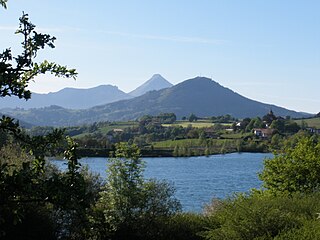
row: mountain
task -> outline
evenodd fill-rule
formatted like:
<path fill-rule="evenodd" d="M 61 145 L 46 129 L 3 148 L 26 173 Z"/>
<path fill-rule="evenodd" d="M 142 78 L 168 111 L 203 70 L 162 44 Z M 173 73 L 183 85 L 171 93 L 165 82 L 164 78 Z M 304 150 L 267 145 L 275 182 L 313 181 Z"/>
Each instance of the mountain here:
<path fill-rule="evenodd" d="M 101 85 L 96 87 L 87 89 L 65 88 L 57 92 L 45 94 L 32 93 L 32 98 L 27 101 L 20 99 L 16 97 L 8 97 L 0 99 L 0 108 L 16 108 L 16 107 L 28 109 L 33 108 L 38 108 L 45 107 L 53 105 L 57 105 L 64 108 L 77 109 L 83 109 L 116 101 L 131 98 L 131 96 L 118 89 L 118 87 L 109 85 Z"/>
<path fill-rule="evenodd" d="M 173 85 L 159 74 L 154 74 L 150 79 L 134 90 L 128 93 L 130 95 L 134 97 L 140 96 L 150 91 L 156 90 L 160 90 L 166 88 L 172 87 Z"/>
<path fill-rule="evenodd" d="M 6 110 L 1 111 L 24 121 L 39 125 L 66 126 L 103 121 L 129 120 L 136 119 L 146 114 L 155 115 L 160 113 L 171 112 L 175 113 L 178 118 L 189 116 L 192 112 L 199 117 L 216 116 L 228 114 L 238 118 L 262 116 L 269 112 L 271 108 L 275 115 L 279 116 L 304 117 L 308 116 L 308 114 L 297 112 L 273 105 L 261 103 L 247 98 L 240 95 L 210 79 L 203 77 L 195 77 L 197 78 L 187 80 L 170 88 L 163 89 L 158 91 L 151 91 L 141 96 L 126 100 L 111 103 L 82 110 L 70 110 L 55 106 L 45 108 L 24 110 L 20 109 Z"/>

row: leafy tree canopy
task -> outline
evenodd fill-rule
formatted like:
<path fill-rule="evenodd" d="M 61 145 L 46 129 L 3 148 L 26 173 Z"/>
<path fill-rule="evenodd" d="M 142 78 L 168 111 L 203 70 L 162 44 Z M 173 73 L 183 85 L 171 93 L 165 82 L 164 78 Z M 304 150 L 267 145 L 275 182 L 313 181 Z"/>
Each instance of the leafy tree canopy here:
<path fill-rule="evenodd" d="M 138 235 L 148 235 L 151 229 L 156 228 L 157 223 L 157 219 L 168 217 L 181 209 L 180 202 L 173 197 L 174 189 L 169 183 L 153 180 L 145 180 L 143 176 L 145 163 L 140 157 L 140 149 L 136 146 L 124 142 L 116 144 L 115 158 L 109 159 L 107 183 L 96 206 L 96 214 L 93 218 L 94 223 L 94 227 L 93 231 L 104 239 L 113 236 L 112 239 L 140 239 Z M 151 235 L 149 239 L 156 237 Z"/>
<path fill-rule="evenodd" d="M 319 191 L 320 185 L 320 143 L 317 138 L 313 137 L 302 137 L 298 140 L 297 144 L 293 147 L 286 148 L 283 154 L 276 155 L 273 159 L 267 159 L 264 164 L 264 169 L 259 176 L 262 181 L 265 188 L 274 193 L 285 193 L 289 194 L 296 192 L 309 193 Z"/>
<path fill-rule="evenodd" d="M 75 69 L 68 69 L 64 66 L 46 60 L 40 63 L 36 63 L 35 59 L 39 50 L 43 49 L 47 46 L 54 49 L 54 42 L 56 38 L 46 34 L 39 33 L 35 31 L 35 25 L 30 22 L 29 19 L 28 14 L 23 13 L 22 17 L 19 19 L 20 23 L 18 28 L 15 34 L 20 34 L 23 36 L 23 40 L 21 44 L 23 50 L 21 54 L 14 57 L 10 48 L 5 49 L 0 55 L 0 97 L 11 96 L 15 96 L 26 99 L 30 99 L 32 93 L 27 88 L 30 81 L 31 81 L 38 75 L 48 73 L 54 74 L 55 76 L 60 77 L 75 78 L 77 74 Z M 5 6 L 6 1 L 1 1 L 1 5 Z"/>
<path fill-rule="evenodd" d="M 6 9 L 8 7 L 6 5 L 7 1 L 8 0 L 0 0 L 0 5 Z"/>

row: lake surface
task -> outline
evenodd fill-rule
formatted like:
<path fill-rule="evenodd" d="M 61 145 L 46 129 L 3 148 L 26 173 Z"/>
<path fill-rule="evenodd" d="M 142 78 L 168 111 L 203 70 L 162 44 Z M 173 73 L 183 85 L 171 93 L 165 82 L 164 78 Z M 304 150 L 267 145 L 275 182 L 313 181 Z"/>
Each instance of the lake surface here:
<path fill-rule="evenodd" d="M 145 178 L 149 178 L 164 179 L 173 183 L 176 189 L 176 196 L 181 202 L 184 211 L 188 211 L 201 212 L 204 204 L 210 203 L 212 198 L 226 198 L 236 192 L 246 192 L 253 188 L 258 188 L 262 185 L 258 178 L 257 173 L 261 171 L 263 167 L 263 159 L 274 156 L 272 154 L 258 153 L 231 153 L 233 154 L 218 155 L 182 158 L 143 158 L 146 161 Z M 106 176 L 107 158 L 84 158 L 80 160 L 82 165 L 88 165 L 89 169 L 96 173 L 99 173 L 104 179 Z M 59 168 L 66 169 L 65 161 L 52 160 Z"/>

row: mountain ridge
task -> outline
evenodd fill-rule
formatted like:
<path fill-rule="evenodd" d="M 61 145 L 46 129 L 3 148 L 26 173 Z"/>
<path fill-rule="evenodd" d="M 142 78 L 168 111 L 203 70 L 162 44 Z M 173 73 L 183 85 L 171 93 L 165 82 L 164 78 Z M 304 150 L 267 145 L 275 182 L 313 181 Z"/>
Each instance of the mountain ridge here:
<path fill-rule="evenodd" d="M 64 126 L 77 125 L 102 121 L 134 120 L 146 114 L 155 115 L 160 113 L 171 112 L 175 113 L 179 119 L 184 116 L 188 116 L 193 113 L 200 117 L 218 116 L 228 114 L 238 118 L 262 116 L 271 110 L 278 116 L 304 117 L 306 114 L 283 108 L 275 105 L 262 103 L 245 97 L 223 86 L 209 78 L 201 77 L 195 77 L 197 78 L 189 79 L 170 88 L 159 90 L 150 91 L 141 96 L 129 99 L 93 107 L 88 109 L 76 110 L 53 107 L 49 107 L 40 109 L 14 111 L 10 110 L 5 113 L 27 122 L 31 122 L 39 125 Z"/>
<path fill-rule="evenodd" d="M 138 86 L 135 90 L 131 91 L 132 95 L 121 90 L 117 87 L 109 84 L 105 85 L 101 85 L 89 88 L 69 88 L 71 87 L 64 88 L 56 92 L 42 93 L 32 93 L 31 99 L 27 101 L 14 97 L 8 97 L 0 99 L 0 109 L 7 108 L 17 108 L 17 107 L 26 109 L 48 107 L 52 105 L 55 105 L 70 109 L 84 109 L 117 101 L 135 97 L 133 95 L 139 96 L 148 91 L 157 90 L 172 86 L 170 82 L 165 79 L 159 74 L 154 74 L 149 80 L 145 81 L 142 85 Z"/>
<path fill-rule="evenodd" d="M 107 85 L 101 85 L 91 88 L 84 89 L 78 88 L 65 88 L 60 90 L 56 92 L 50 92 L 46 94 L 40 93 L 32 93 L 31 99 L 27 101 L 20 99 L 16 97 L 7 97 L 0 100 L 0 108 L 16 108 L 16 107 L 28 109 L 35 108 L 39 108 L 54 105 L 60 106 L 65 108 L 76 109 L 83 109 L 92 107 L 98 105 L 105 104 L 119 100 L 131 98 L 132 97 L 120 90 L 117 86 Z"/>

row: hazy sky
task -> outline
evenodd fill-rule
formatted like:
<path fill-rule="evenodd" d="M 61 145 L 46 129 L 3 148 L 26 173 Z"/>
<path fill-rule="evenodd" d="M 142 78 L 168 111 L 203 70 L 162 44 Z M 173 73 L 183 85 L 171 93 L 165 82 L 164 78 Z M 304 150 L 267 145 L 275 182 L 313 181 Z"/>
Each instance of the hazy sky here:
<path fill-rule="evenodd" d="M 105 84 L 115 85 L 127 93 L 150 78 L 154 73 L 158 73 L 174 84 L 200 75 L 212 78 L 224 86 L 252 99 L 285 107 L 293 110 L 317 113 L 320 109 L 320 1 L 316 0 L 218 0 L 98 0 L 87 1 L 77 0 L 9 0 L 7 10 L 0 9 L 0 46 L 2 50 L 10 46 L 15 53 L 20 53 L 19 44 L 23 40 L 13 34 L 18 24 L 18 19 L 24 11 L 29 14 L 31 21 L 38 27 L 38 31 L 49 33 L 57 37 L 55 50 L 48 49 L 39 54 L 38 60 L 47 59 L 76 69 L 79 73 L 77 81 L 62 79 L 55 79 L 50 76 L 43 76 L 30 86 L 34 92 L 45 92 L 56 91 L 65 87 L 85 88 Z"/>

